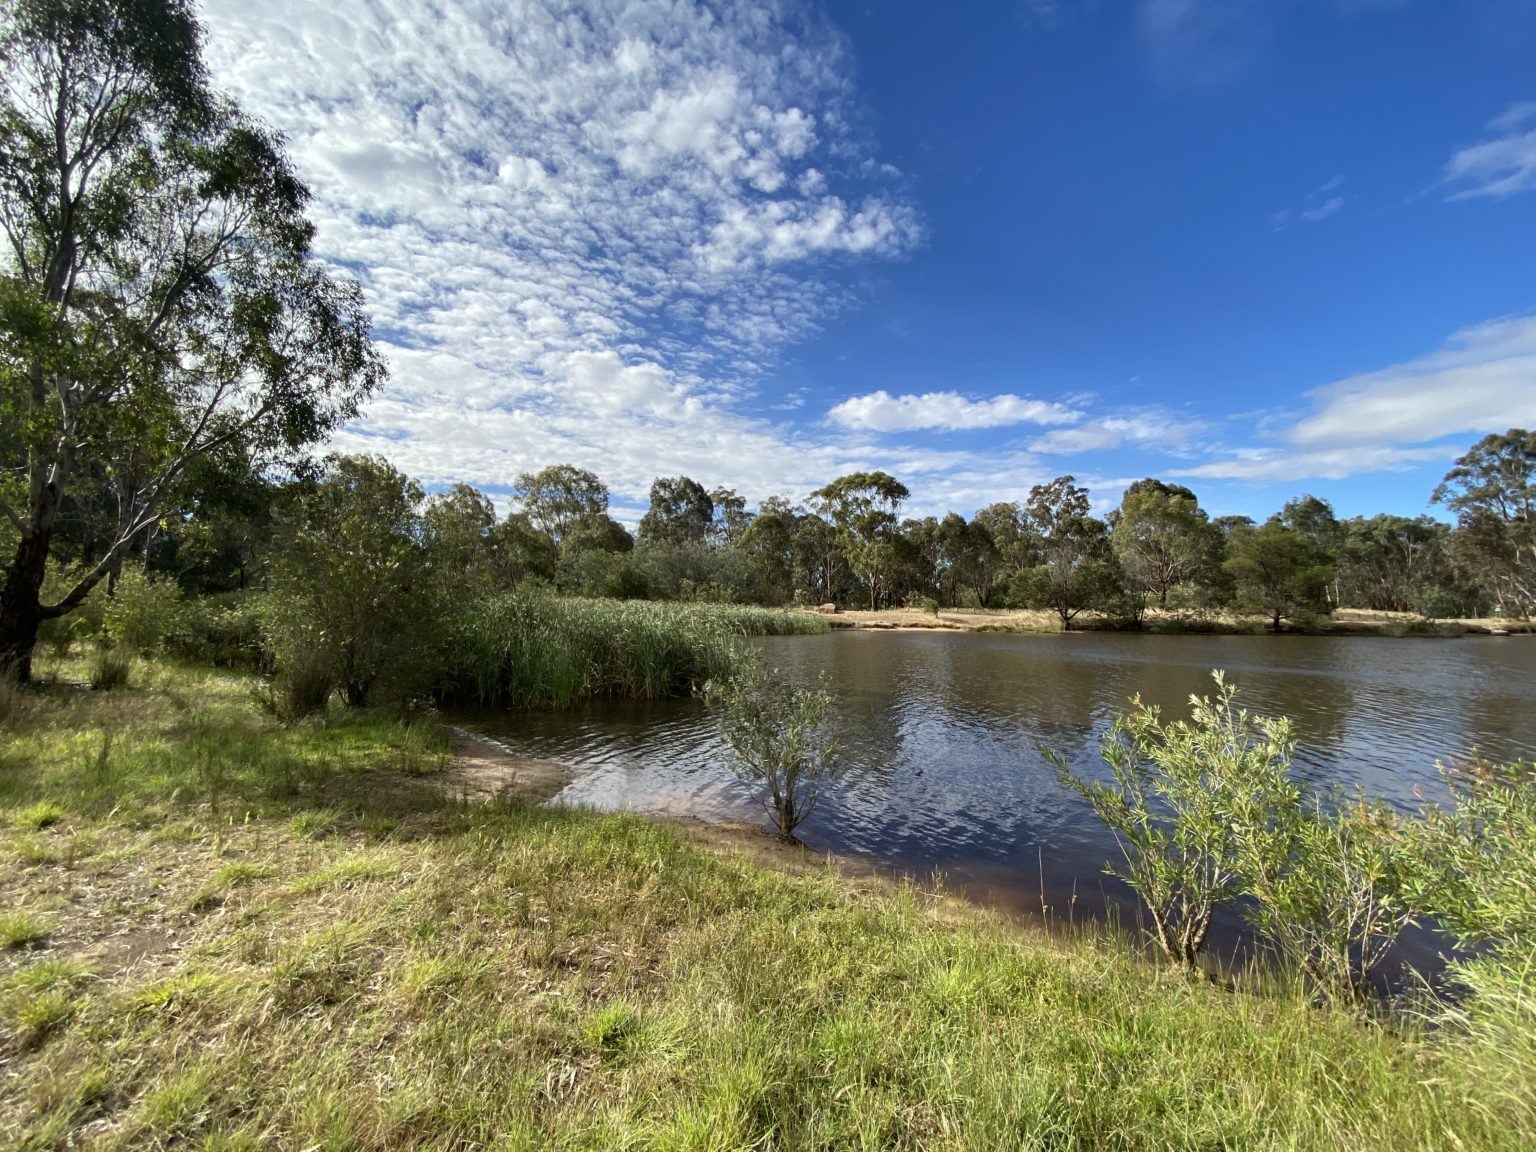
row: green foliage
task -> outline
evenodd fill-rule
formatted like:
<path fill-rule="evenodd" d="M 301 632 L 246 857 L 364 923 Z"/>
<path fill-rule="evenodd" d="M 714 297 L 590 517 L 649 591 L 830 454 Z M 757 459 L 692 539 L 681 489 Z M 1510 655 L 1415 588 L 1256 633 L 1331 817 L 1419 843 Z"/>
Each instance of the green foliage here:
<path fill-rule="evenodd" d="M 1371 977 L 1415 911 L 1403 894 L 1414 863 L 1405 838 L 1406 822 L 1384 803 L 1358 798 L 1307 796 L 1295 785 L 1280 785 L 1232 814 L 1240 843 L 1239 862 L 1244 894 L 1253 899 L 1248 918 L 1323 995 L 1340 1001 L 1368 994 Z"/>
<path fill-rule="evenodd" d="M 433 582 L 422 540 L 422 489 L 379 457 L 330 457 L 325 476 L 299 496 L 274 563 L 268 634 L 279 677 L 307 679 L 324 669 L 351 707 L 364 705 L 378 686 L 388 683 L 399 698 L 416 686 L 405 682 L 435 672 L 443 581 Z"/>
<path fill-rule="evenodd" d="M 0 592 L 0 650 L 25 679 L 40 621 L 72 612 L 162 517 L 182 474 L 199 457 L 235 446 L 263 459 L 288 458 L 350 419 L 384 377 L 357 285 L 338 282 L 312 256 L 307 190 L 291 168 L 280 137 L 210 87 L 194 5 L 182 0 L 99 3 L 86 0 L 25 0 L 0 6 L 0 213 L 7 222 L 0 296 L 0 400 L 11 453 L 0 494 L 16 532 Z M 61 598 L 45 605 L 40 597 L 65 502 L 91 488 L 116 511 L 95 554 Z"/>
<path fill-rule="evenodd" d="M 1458 530 L 1453 540 L 1457 558 L 1464 572 L 1510 612 L 1527 618 L 1536 608 L 1536 432 L 1511 427 L 1505 434 L 1488 434 L 1461 457 L 1434 492 L 1433 500 L 1446 505 L 1458 515 Z"/>
<path fill-rule="evenodd" d="M 158 573 L 147 573 L 142 563 L 125 564 L 103 608 L 103 632 L 113 644 L 142 655 L 151 655 L 161 651 L 168 636 L 174 635 L 181 628 L 183 605 L 181 589 L 174 581 Z"/>
<path fill-rule="evenodd" d="M 271 662 L 266 642 L 268 628 L 267 613 L 270 609 L 267 595 L 259 592 L 232 592 L 188 599 L 181 602 L 176 629 L 165 637 L 165 651 L 179 658 L 212 666 L 242 666 L 264 668 Z"/>
<path fill-rule="evenodd" d="M 1253 716 L 1235 705 L 1236 689 L 1217 671 L 1215 697 L 1191 696 L 1191 718 L 1164 723 L 1158 708 L 1134 700 L 1130 711 L 1115 717 L 1101 750 L 1112 776 L 1109 782 L 1078 778 L 1056 758 L 1063 783 L 1080 793 L 1117 837 L 1124 856 L 1123 868 L 1108 867 L 1135 890 L 1149 912 L 1154 936 L 1167 958 L 1182 967 L 1192 968 L 1205 941 L 1214 909 L 1241 891 L 1239 814 L 1263 810 L 1273 797 L 1284 794 L 1293 741 L 1287 720 Z"/>
<path fill-rule="evenodd" d="M 864 582 L 869 592 L 871 610 L 880 607 L 882 593 L 899 563 L 899 507 L 910 495 L 909 490 L 893 477 L 881 471 L 846 474 L 810 495 L 814 503 L 835 527 L 838 540 L 851 568 Z"/>
<path fill-rule="evenodd" d="M 1465 946 L 1487 945 L 1525 955 L 1536 948 L 1536 763 L 1522 762 L 1500 765 L 1475 760 L 1461 767 L 1442 769 L 1452 798 L 1449 807 L 1431 806 L 1414 834 L 1420 865 L 1407 883 L 1414 901 Z"/>
<path fill-rule="evenodd" d="M 781 838 L 795 844 L 795 828 L 813 813 L 825 789 L 840 777 L 840 748 L 827 717 L 833 700 L 825 674 L 816 690 L 795 687 L 776 669 L 767 668 L 755 654 L 739 654 L 734 670 L 725 678 L 706 683 L 703 694 L 718 711 L 721 733 L 730 752 L 730 765 L 738 777 L 756 789 Z"/>
<path fill-rule="evenodd" d="M 1278 632 L 1284 620 L 1307 625 L 1314 617 L 1329 613 L 1328 584 L 1333 574 L 1332 558 L 1302 532 L 1284 524 L 1277 515 L 1258 528 L 1237 524 L 1227 536 L 1226 572 L 1235 580 L 1238 606 L 1270 617 L 1272 630 Z"/>
<path fill-rule="evenodd" d="M 1104 607 L 1114 600 L 1122 585 L 1121 576 L 1113 557 L 1105 524 L 1090 515 L 1089 492 L 1068 475 L 1031 488 L 1023 519 L 1035 541 L 1042 562 L 1028 575 L 1022 589 L 1028 606 L 1048 608 L 1056 612 L 1064 629 L 1070 628 L 1073 620 L 1085 610 Z"/>
<path fill-rule="evenodd" d="M 1129 485 L 1116 512 L 1111 515 L 1111 544 L 1131 587 L 1140 592 L 1154 595 L 1160 608 L 1167 607 L 1169 591 L 1179 585 L 1208 579 L 1217 562 L 1220 538 L 1191 490 L 1184 487 L 1146 478 Z"/>
<path fill-rule="evenodd" d="M 570 599 L 522 592 L 483 598 L 467 606 L 454 622 L 446 685 L 448 697 L 505 706 L 567 708 L 593 696 L 647 699 L 687 694 L 707 681 L 725 676 L 734 665 L 733 641 L 743 636 L 826 632 L 826 621 L 813 615 L 741 606 Z"/>
<path fill-rule="evenodd" d="M 608 487 L 592 472 L 570 465 L 557 463 L 535 473 L 521 473 L 514 482 L 513 493 L 531 525 L 563 549 L 569 535 L 583 525 L 606 518 L 609 500 Z"/>
<path fill-rule="evenodd" d="M 640 539 L 645 542 L 674 545 L 703 544 L 710 532 L 714 518 L 714 501 L 702 485 L 686 476 L 673 477 L 658 477 L 652 484 L 649 495 L 649 507 L 638 525 Z"/>

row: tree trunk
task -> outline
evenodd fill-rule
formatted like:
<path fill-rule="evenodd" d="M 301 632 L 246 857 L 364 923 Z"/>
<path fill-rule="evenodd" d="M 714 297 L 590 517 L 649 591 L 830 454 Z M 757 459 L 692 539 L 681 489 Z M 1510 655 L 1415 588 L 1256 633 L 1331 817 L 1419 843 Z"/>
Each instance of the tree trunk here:
<path fill-rule="evenodd" d="M 50 533 L 43 532 L 23 537 L 17 545 L 15 557 L 5 572 L 4 586 L 0 593 L 0 672 L 23 684 L 30 680 L 32 655 L 43 614 L 40 595 L 46 569 Z"/>

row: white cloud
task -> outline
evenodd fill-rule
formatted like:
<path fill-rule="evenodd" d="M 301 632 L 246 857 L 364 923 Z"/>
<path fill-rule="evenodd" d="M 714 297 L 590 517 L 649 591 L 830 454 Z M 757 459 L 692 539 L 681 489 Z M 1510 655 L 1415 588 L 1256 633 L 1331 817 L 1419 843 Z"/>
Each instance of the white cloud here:
<path fill-rule="evenodd" d="M 1317 222 L 1325 219 L 1339 211 L 1345 205 L 1345 198 L 1335 196 L 1312 208 L 1301 210 L 1298 214 L 1301 219 L 1308 222 Z"/>
<path fill-rule="evenodd" d="M 1347 177 L 1336 174 L 1303 197 L 1299 205 L 1272 213 L 1269 219 L 1274 231 L 1283 231 L 1294 221 L 1305 223 L 1316 223 L 1331 217 L 1345 207 L 1348 198 L 1338 195 L 1329 196 L 1345 183 Z"/>
<path fill-rule="evenodd" d="M 1056 430 L 1032 441 L 1029 446 L 1032 451 L 1044 455 L 1069 455 L 1115 450 L 1125 445 L 1156 446 L 1165 449 L 1177 449 L 1190 442 L 1202 429 L 1202 423 L 1186 415 L 1176 415 L 1155 409 L 1145 409 L 1095 419 L 1078 427 Z"/>
<path fill-rule="evenodd" d="M 596 0 L 576 10 L 554 0 L 447 0 L 427 13 L 412 0 L 321 6 L 306 0 L 205 0 L 209 60 L 217 82 L 287 135 L 292 159 L 313 191 L 318 253 L 361 278 L 393 379 L 337 447 L 377 450 L 432 483 L 461 479 L 494 490 L 524 470 L 562 459 L 595 468 L 621 495 L 642 496 L 654 475 L 684 472 L 758 494 L 824 484 L 843 460 L 881 467 L 862 445 L 817 438 L 739 411 L 777 352 L 852 300 L 843 271 L 849 261 L 899 257 L 920 241 L 921 227 L 894 174 L 848 126 L 857 121 L 844 38 L 792 0 L 715 8 L 680 0 Z"/>
<path fill-rule="evenodd" d="M 1467 437 L 1529 425 L 1536 416 L 1536 314 L 1502 318 L 1456 332 L 1440 350 L 1390 368 L 1341 380 L 1308 393 L 1315 411 L 1273 435 L 1278 444 L 1232 451 L 1224 458 L 1171 473 L 1182 476 L 1277 480 L 1342 477 L 1359 473 L 1410 467 L 1428 461 L 1451 458 L 1465 449 Z"/>
<path fill-rule="evenodd" d="M 1083 414 L 1064 405 L 1007 394 L 984 400 L 970 400 L 955 392 L 935 392 L 918 395 L 893 396 L 883 389 L 869 394 L 848 398 L 832 408 L 828 414 L 832 421 L 846 428 L 887 432 L 899 432 L 932 429 L 950 431 L 994 428 L 1026 423 L 1049 425 L 1074 423 Z"/>
<path fill-rule="evenodd" d="M 1514 104 L 1486 126 L 1493 136 L 1478 143 L 1457 150 L 1443 168 L 1445 182 L 1459 187 L 1447 198 L 1457 200 L 1485 197 L 1501 198 L 1520 192 L 1536 189 L 1536 102 L 1527 101 Z"/>

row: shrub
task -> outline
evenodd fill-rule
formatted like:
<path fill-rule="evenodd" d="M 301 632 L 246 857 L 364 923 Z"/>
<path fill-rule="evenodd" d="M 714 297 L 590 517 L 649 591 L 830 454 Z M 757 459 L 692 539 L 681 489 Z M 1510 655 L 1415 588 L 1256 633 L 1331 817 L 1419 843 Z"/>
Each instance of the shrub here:
<path fill-rule="evenodd" d="M 103 632 L 114 644 L 143 655 L 154 654 L 160 650 L 166 637 L 177 629 L 181 611 L 181 590 L 174 580 L 159 574 L 147 574 L 141 564 L 124 565 L 112 593 L 103 606 Z"/>
<path fill-rule="evenodd" d="M 1403 820 L 1385 803 L 1335 796 L 1326 802 L 1290 784 L 1251 799 L 1248 808 L 1234 813 L 1244 894 L 1252 898 L 1249 919 L 1323 994 L 1334 1000 L 1365 995 L 1372 976 L 1413 913 L 1401 894 L 1409 863 Z"/>
<path fill-rule="evenodd" d="M 1236 691 L 1217 671 L 1215 697 L 1191 696 L 1191 719 L 1165 723 L 1158 708 L 1134 700 L 1130 711 L 1115 718 L 1102 743 L 1102 753 L 1113 778 L 1108 782 L 1079 779 L 1055 753 L 1046 753 L 1058 766 L 1063 783 L 1083 796 L 1116 837 L 1123 851 L 1124 867 L 1105 866 L 1135 889 L 1150 914 L 1153 934 L 1164 954 L 1181 968 L 1192 968 L 1204 944 L 1215 907 L 1239 892 L 1238 837 L 1232 814 L 1262 809 L 1268 798 L 1284 791 L 1293 743 L 1288 720 L 1253 716 L 1235 706 Z"/>
<path fill-rule="evenodd" d="M 270 666 L 270 657 L 265 640 L 267 598 L 260 592 L 235 592 L 202 597 L 184 602 L 174 631 L 165 637 L 165 648 L 171 654 L 188 661 L 215 666 L 245 666 L 265 668 Z"/>
<path fill-rule="evenodd" d="M 824 679 L 816 690 L 794 687 L 775 669 L 767 669 L 755 654 L 740 656 L 738 669 L 727 679 L 707 683 L 704 694 L 719 710 L 721 733 L 730 752 L 731 768 L 740 779 L 755 786 L 782 839 L 797 844 L 794 829 L 812 814 L 826 786 L 840 776 L 839 746 L 827 723 L 832 697 Z"/>
<path fill-rule="evenodd" d="M 285 725 L 292 725 L 312 716 L 324 714 L 336 686 L 334 673 L 326 660 L 318 654 L 312 659 L 296 658 L 287 662 L 255 692 L 256 700 L 263 710 Z"/>

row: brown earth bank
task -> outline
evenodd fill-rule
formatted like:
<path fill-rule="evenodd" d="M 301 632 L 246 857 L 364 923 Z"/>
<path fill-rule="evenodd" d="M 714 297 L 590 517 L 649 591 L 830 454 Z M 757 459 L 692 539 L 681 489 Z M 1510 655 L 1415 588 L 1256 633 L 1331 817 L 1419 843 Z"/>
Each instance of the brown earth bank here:
<path fill-rule="evenodd" d="M 850 609 L 834 612 L 820 610 L 834 630 L 894 630 L 976 632 L 1058 633 L 1064 630 L 1056 612 L 1037 609 L 990 610 L 942 609 L 935 613 L 909 607 L 882 610 Z M 1305 628 L 1286 621 L 1281 632 L 1294 634 L 1405 637 L 1505 636 L 1536 633 L 1536 622 L 1498 618 L 1429 620 L 1413 614 L 1341 608 L 1328 618 Z M 1140 631 L 1162 634 L 1256 634 L 1269 632 L 1269 621 L 1265 617 L 1227 613 L 1202 614 L 1151 609 L 1146 614 Z M 1134 631 L 1105 616 L 1085 612 L 1072 621 L 1071 631 Z"/>

